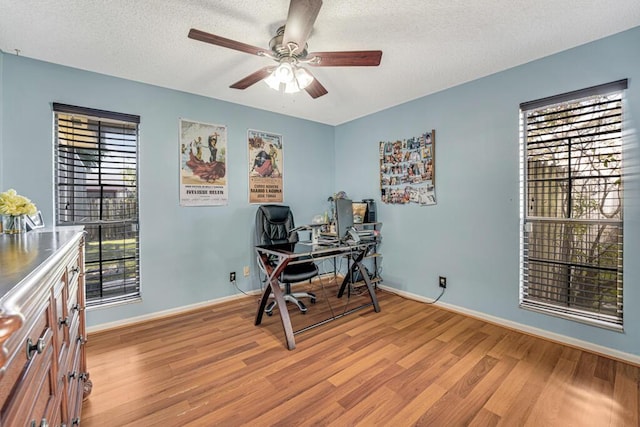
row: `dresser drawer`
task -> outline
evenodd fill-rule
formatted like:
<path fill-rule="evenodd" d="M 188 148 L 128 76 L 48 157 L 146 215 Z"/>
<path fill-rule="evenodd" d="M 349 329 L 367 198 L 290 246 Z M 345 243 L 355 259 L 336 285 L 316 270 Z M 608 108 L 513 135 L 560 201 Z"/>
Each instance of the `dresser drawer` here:
<path fill-rule="evenodd" d="M 66 267 L 68 282 L 70 286 L 75 283 L 77 283 L 79 275 L 82 270 L 80 263 L 81 261 L 78 252 L 75 257 L 74 257 L 67 263 Z"/>
<path fill-rule="evenodd" d="M 55 411 L 56 389 L 56 381 L 52 370 L 54 355 L 54 350 L 49 339 L 49 343 L 41 353 L 34 356 L 28 365 L 18 385 L 14 398 L 8 401 L 2 415 L 2 425 L 9 426 L 30 426 L 33 420 L 38 427 L 43 419 L 49 420 Z"/>
<path fill-rule="evenodd" d="M 59 359 L 62 360 L 66 358 L 66 354 L 70 343 L 69 329 L 71 325 L 73 315 L 77 313 L 78 309 L 77 300 L 80 273 L 79 256 L 76 255 L 67 261 L 61 277 L 53 289 L 54 313 L 54 318 L 57 326 L 56 347 L 59 354 Z"/>
<path fill-rule="evenodd" d="M 69 314 L 72 314 L 73 312 L 77 313 L 85 307 L 80 307 L 78 299 L 78 292 L 80 284 L 76 277 L 76 282 L 70 282 L 67 287 L 68 289 L 68 293 L 67 306 Z"/>
<path fill-rule="evenodd" d="M 84 313 L 84 308 L 78 300 L 77 286 L 69 289 L 68 306 L 67 314 L 69 319 L 69 329 L 68 333 L 69 337 L 69 347 L 73 348 L 78 337 L 78 333 L 80 326 L 80 320 Z"/>
<path fill-rule="evenodd" d="M 19 336 L 21 341 L 14 346 L 9 357 L 10 362 L 1 378 L 0 385 L 0 403 L 11 396 L 16 394 L 17 383 L 29 372 L 31 366 L 42 358 L 42 354 L 46 348 L 52 347 L 53 332 L 49 321 L 50 317 L 50 306 L 48 304 L 40 307 L 32 323 L 22 326 L 30 329 L 24 332 L 19 331 Z M 28 345 L 32 349 L 28 355 L 27 351 Z"/>
<path fill-rule="evenodd" d="M 56 331 L 55 336 L 55 348 L 59 358 L 67 351 L 69 343 L 69 336 L 68 329 L 70 322 L 67 306 L 67 294 L 66 273 L 56 284 L 53 289 L 53 313 L 54 327 Z"/>
<path fill-rule="evenodd" d="M 82 371 L 81 357 L 82 347 L 83 344 L 79 344 L 76 349 L 68 376 L 67 397 L 69 404 L 68 410 L 69 412 L 69 420 L 80 420 L 82 405 L 83 400 L 85 383 L 88 378 L 88 373 Z"/>
<path fill-rule="evenodd" d="M 67 421 L 65 410 L 65 403 L 62 398 L 62 394 L 59 391 L 63 388 L 58 388 L 58 395 L 55 402 L 53 406 L 53 412 L 49 419 L 49 426 L 52 427 L 67 426 L 68 424 L 64 422 Z M 35 426 L 38 426 L 37 422 Z"/>
<path fill-rule="evenodd" d="M 67 373 L 72 370 L 74 359 L 79 348 L 84 341 L 84 337 L 80 338 L 79 333 L 80 321 L 78 313 L 70 316 L 69 339 L 69 343 L 64 352 L 60 354 L 58 361 L 59 371 Z"/>

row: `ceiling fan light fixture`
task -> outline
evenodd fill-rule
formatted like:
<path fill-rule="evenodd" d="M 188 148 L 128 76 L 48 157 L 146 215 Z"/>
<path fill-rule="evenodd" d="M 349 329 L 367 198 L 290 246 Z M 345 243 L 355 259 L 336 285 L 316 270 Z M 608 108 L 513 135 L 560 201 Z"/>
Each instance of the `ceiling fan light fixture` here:
<path fill-rule="evenodd" d="M 306 88 L 314 79 L 312 75 L 305 69 L 297 66 L 297 64 L 286 61 L 282 61 L 278 67 L 274 69 L 268 77 L 263 80 L 272 90 L 280 91 L 284 84 L 284 93 L 296 93 Z"/>
<path fill-rule="evenodd" d="M 298 85 L 295 79 L 293 79 L 293 80 L 285 84 L 285 88 L 284 92 L 290 94 L 299 92 L 301 89 Z"/>
<path fill-rule="evenodd" d="M 264 82 L 272 89 L 278 91 L 280 90 L 281 81 L 279 79 L 276 75 L 275 71 L 268 76 L 268 77 L 264 79 Z"/>
<path fill-rule="evenodd" d="M 312 75 L 305 69 L 301 67 L 300 67 L 295 70 L 295 79 L 300 90 L 305 89 L 313 80 L 314 79 Z"/>
<path fill-rule="evenodd" d="M 292 81 L 294 78 L 294 70 L 292 65 L 288 62 L 282 61 L 276 69 L 273 74 L 277 77 L 280 82 L 285 84 Z"/>

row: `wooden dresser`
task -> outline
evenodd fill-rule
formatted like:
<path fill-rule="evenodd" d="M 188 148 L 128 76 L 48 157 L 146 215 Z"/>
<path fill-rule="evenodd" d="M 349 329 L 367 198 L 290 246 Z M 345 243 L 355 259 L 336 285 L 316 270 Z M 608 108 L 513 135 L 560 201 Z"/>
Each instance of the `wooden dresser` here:
<path fill-rule="evenodd" d="M 85 356 L 84 232 L 75 229 L 69 230 L 59 229 L 55 231 L 31 232 L 20 235 L 0 235 L 0 427 L 79 426 L 83 399 L 92 391 Z"/>

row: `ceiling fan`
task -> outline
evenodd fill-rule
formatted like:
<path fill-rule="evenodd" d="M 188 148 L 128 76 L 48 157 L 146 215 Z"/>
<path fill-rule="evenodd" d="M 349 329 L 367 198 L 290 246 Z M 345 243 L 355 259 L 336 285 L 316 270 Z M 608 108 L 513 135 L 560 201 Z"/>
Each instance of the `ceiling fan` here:
<path fill-rule="evenodd" d="M 279 64 L 265 67 L 243 78 L 229 87 L 236 89 L 245 89 L 258 82 L 264 80 L 272 88 L 278 90 L 283 86 L 286 93 L 293 93 L 303 89 L 314 99 L 324 95 L 328 93 L 324 86 L 302 65 L 318 67 L 351 66 L 379 66 L 383 52 L 379 50 L 355 51 L 320 52 L 308 53 L 307 48 L 307 42 L 322 4 L 322 0 L 291 0 L 286 23 L 277 30 L 277 34 L 270 40 L 269 50 L 257 47 L 191 28 L 188 35 L 189 38 L 255 55 L 267 57 Z"/>

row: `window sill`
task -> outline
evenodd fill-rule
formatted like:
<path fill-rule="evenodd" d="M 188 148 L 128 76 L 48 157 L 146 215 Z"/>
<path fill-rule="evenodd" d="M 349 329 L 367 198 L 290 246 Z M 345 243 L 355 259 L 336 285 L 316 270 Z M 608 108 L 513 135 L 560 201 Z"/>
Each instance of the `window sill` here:
<path fill-rule="evenodd" d="M 603 320 L 593 319 L 576 314 L 559 311 L 553 308 L 548 308 L 524 302 L 521 302 L 519 306 L 520 308 L 531 311 L 556 317 L 577 322 L 580 323 L 622 333 L 624 332 L 624 326 Z"/>

